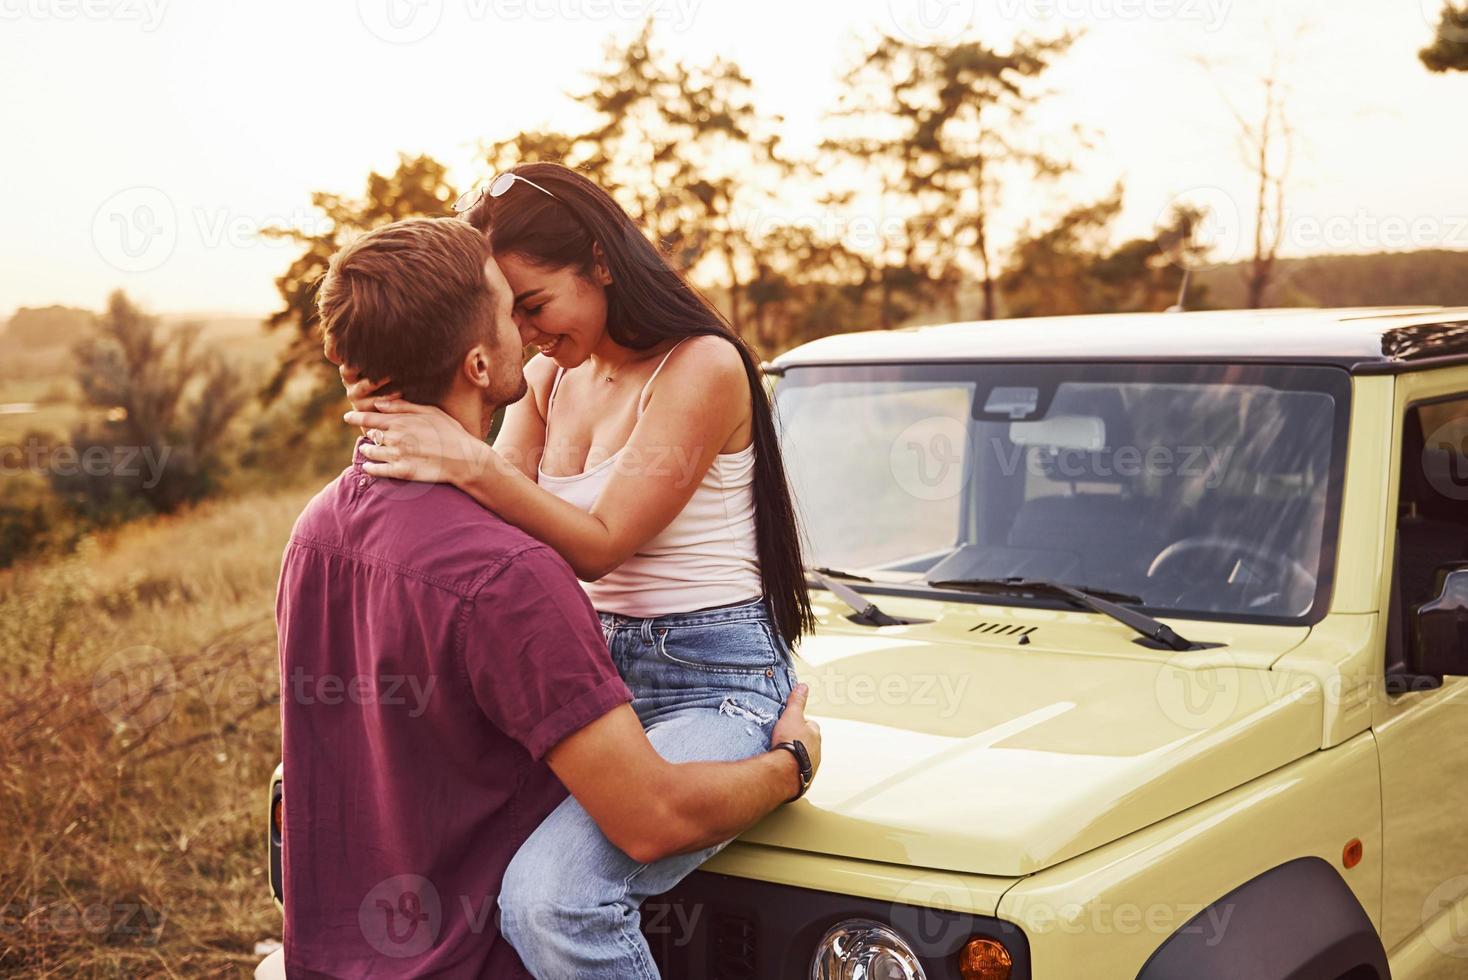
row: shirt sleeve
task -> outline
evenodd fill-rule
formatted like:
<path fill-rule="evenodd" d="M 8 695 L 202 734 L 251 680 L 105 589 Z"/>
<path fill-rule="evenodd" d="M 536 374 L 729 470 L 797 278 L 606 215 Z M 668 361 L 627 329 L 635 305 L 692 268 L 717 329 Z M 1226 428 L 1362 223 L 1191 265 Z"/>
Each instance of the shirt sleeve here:
<path fill-rule="evenodd" d="M 539 760 L 561 740 L 633 697 L 612 663 L 596 613 L 568 565 L 549 548 L 537 547 L 522 552 L 480 589 L 473 603 L 465 637 L 465 665 L 476 700 L 488 719 Z"/>

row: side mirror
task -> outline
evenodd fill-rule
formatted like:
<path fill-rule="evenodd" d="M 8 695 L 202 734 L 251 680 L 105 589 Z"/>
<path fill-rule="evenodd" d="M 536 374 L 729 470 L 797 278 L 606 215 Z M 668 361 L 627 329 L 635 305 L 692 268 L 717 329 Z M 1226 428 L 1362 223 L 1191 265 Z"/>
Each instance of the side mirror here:
<path fill-rule="evenodd" d="M 1418 674 L 1440 678 L 1446 675 L 1468 675 L 1468 563 L 1456 563 L 1440 567 L 1435 574 L 1434 598 L 1415 608 L 1413 620 L 1410 657 L 1412 670 Z"/>

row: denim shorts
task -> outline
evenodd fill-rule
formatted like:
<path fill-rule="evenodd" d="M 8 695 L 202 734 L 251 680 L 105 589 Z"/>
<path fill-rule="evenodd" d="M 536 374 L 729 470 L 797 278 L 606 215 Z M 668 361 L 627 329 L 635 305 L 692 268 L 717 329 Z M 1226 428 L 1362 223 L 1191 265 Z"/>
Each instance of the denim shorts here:
<path fill-rule="evenodd" d="M 612 660 L 634 695 L 633 707 L 646 729 L 672 714 L 693 709 L 716 709 L 726 714 L 747 711 L 746 720 L 756 721 L 767 735 L 796 682 L 789 649 L 776 630 L 766 602 L 760 597 L 738 604 L 650 618 L 638 618 L 603 612 L 599 614 Z"/>
<path fill-rule="evenodd" d="M 789 649 L 775 630 L 765 602 L 758 597 L 745 603 L 647 619 L 599 613 L 612 659 L 634 695 L 634 707 L 655 749 L 671 762 L 736 761 L 767 751 L 771 730 L 795 682 Z M 608 841 L 574 797 L 567 799 L 535 830 L 508 865 L 499 899 L 501 931 L 534 976 L 547 980 L 656 980 L 658 973 L 639 925 L 642 902 L 671 888 L 724 846 L 720 844 L 646 865 L 634 861 Z"/>

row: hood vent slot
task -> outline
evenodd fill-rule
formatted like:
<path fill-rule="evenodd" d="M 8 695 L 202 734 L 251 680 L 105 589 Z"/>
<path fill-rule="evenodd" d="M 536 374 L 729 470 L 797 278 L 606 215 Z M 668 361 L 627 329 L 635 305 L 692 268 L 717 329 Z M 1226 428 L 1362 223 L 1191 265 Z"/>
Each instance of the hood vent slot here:
<path fill-rule="evenodd" d="M 1015 638 L 1021 637 L 1028 638 L 1030 634 L 1036 631 L 1037 627 L 1033 626 L 1025 626 L 1021 624 L 1013 624 L 982 622 L 970 628 L 968 632 L 976 632 L 997 637 L 1001 636 Z"/>

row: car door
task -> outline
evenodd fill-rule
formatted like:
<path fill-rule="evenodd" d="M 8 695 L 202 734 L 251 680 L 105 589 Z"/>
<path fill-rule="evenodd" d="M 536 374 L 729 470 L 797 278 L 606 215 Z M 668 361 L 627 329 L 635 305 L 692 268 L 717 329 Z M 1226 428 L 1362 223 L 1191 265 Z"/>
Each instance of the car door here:
<path fill-rule="evenodd" d="M 1426 976 L 1468 976 L 1468 769 L 1468 677 L 1448 676 L 1436 688 L 1417 682 L 1401 693 L 1389 693 L 1373 707 L 1373 726 L 1379 749 L 1383 803 L 1383 942 L 1389 952 L 1411 942 L 1427 953 L 1432 964 Z M 1449 561 L 1468 560 L 1468 369 L 1456 369 L 1405 375 L 1398 379 L 1395 417 L 1398 473 L 1392 518 L 1391 610 L 1387 661 L 1389 673 L 1404 666 L 1403 656 L 1411 641 L 1413 609 L 1432 594 L 1436 568 Z"/>

